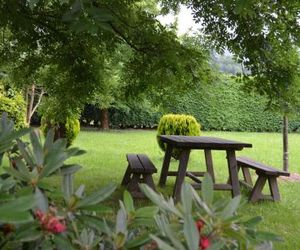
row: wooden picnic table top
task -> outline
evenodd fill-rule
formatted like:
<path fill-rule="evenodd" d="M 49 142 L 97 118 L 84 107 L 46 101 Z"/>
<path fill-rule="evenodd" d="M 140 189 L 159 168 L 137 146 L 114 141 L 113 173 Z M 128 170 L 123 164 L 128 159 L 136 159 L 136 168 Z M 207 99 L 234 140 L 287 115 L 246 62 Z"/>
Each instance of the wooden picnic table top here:
<path fill-rule="evenodd" d="M 204 149 L 225 150 L 241 150 L 245 147 L 249 147 L 248 148 L 252 147 L 252 144 L 248 143 L 241 142 L 235 141 L 219 138 L 214 137 L 198 136 L 191 136 L 169 135 L 161 135 L 159 136 L 161 140 L 161 141 L 171 145 L 174 147 L 182 148 L 195 149 Z"/>

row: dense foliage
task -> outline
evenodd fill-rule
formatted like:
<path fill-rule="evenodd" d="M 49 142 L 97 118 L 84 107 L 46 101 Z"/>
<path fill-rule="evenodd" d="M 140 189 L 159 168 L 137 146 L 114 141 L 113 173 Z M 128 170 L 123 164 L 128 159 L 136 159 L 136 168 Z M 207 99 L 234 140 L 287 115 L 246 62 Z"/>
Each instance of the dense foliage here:
<path fill-rule="evenodd" d="M 79 120 L 75 117 L 67 117 L 65 121 L 61 122 L 56 121 L 52 119 L 50 119 L 46 117 L 42 117 L 41 120 L 41 129 L 45 136 L 46 135 L 50 129 L 54 129 L 55 133 L 55 138 L 64 138 L 67 140 L 67 144 L 68 146 L 72 144 L 76 138 L 80 131 L 80 124 Z M 60 133 L 59 135 L 57 134 Z"/>
<path fill-rule="evenodd" d="M 280 113 L 267 109 L 268 100 L 264 97 L 258 95 L 254 93 L 245 93 L 243 90 L 243 85 L 228 77 L 226 77 L 219 81 L 198 89 L 191 91 L 185 95 L 178 98 L 176 104 L 172 103 L 168 104 L 167 111 L 175 113 L 184 113 L 192 115 L 201 123 L 204 130 L 216 130 L 239 131 L 273 132 L 280 132 L 282 129 L 282 118 Z M 291 116 L 289 127 L 290 131 L 298 131 L 300 127 L 300 119 L 296 116 Z"/>
<path fill-rule="evenodd" d="M 174 135 L 195 136 L 199 136 L 200 134 L 200 125 L 194 117 L 189 115 L 173 114 L 167 114 L 163 116 L 160 119 L 157 130 L 157 139 L 159 147 L 164 151 L 166 151 L 166 144 L 161 141 L 159 135 Z M 181 151 L 177 149 L 173 149 L 172 156 L 176 159 L 178 159 Z"/>
<path fill-rule="evenodd" d="M 23 97 L 19 92 L 15 91 L 12 89 L 6 89 L 4 85 L 0 82 L 0 113 L 6 112 L 8 114 L 9 118 L 13 120 L 16 128 L 21 128 L 26 126 L 26 120 L 25 116 L 26 112 L 26 105 L 25 101 Z"/>
<path fill-rule="evenodd" d="M 271 241 L 278 239 L 275 235 L 257 230 L 256 226 L 261 220 L 260 216 L 244 221 L 235 214 L 240 204 L 241 197 L 214 201 L 213 188 L 213 182 L 209 175 L 204 176 L 201 197 L 189 184 L 183 185 L 181 194 L 182 203 L 174 204 L 173 198 L 165 199 L 146 185 L 140 187 L 153 204 L 152 206 L 135 208 L 132 197 L 125 191 L 123 201 L 120 201 L 120 207 L 116 215 L 110 208 L 103 206 L 99 203 L 110 196 L 117 186 L 112 184 L 89 195 L 84 194 L 84 185 L 81 185 L 74 193 L 72 177 L 81 168 L 77 164 L 67 165 L 64 163 L 68 158 L 84 153 L 77 148 L 66 148 L 66 142 L 61 139 L 54 141 L 54 133 L 50 130 L 43 143 L 38 131 L 31 130 L 29 143 L 25 143 L 19 138 L 30 130 L 15 131 L 11 122 L 3 114 L 0 126 L 0 156 L 6 155 L 11 165 L 4 168 L 5 173 L 0 176 L 0 189 L 2 196 L 0 203 L 0 248 L 15 249 L 79 249 L 83 250 L 102 249 L 118 250 L 123 249 L 161 249 L 204 250 L 210 247 L 214 249 L 250 249 L 257 246 L 267 249 L 272 249 Z M 63 178 L 62 192 L 53 197 L 53 189 L 42 181 L 54 174 L 61 174 Z"/>
<path fill-rule="evenodd" d="M 154 108 L 151 103 L 143 104 L 129 104 L 126 106 L 113 108 L 109 110 L 110 120 L 110 126 L 116 128 L 152 128 L 157 127 L 160 117 L 165 113 L 189 114 L 195 117 L 201 124 L 203 130 L 247 131 L 260 132 L 280 132 L 282 129 L 282 117 L 280 113 L 267 109 L 268 102 L 267 98 L 260 96 L 255 93 L 248 93 L 243 91 L 243 84 L 238 82 L 233 78 L 229 76 L 222 76 L 218 81 L 189 91 L 173 100 L 165 101 L 162 109 Z M 89 104 L 80 118 L 85 121 L 84 126 L 99 120 L 99 110 Z M 300 129 L 300 120 L 297 115 L 290 116 L 289 131 L 298 132 Z"/>
<path fill-rule="evenodd" d="M 38 1 L 27 0 L 25 1 L 0 1 L 0 26 L 2 38 L 0 45 L 0 68 L 5 67 L 16 85 L 23 86 L 35 82 L 43 87 L 45 91 L 51 98 L 55 98 L 58 107 L 56 116 L 60 119 L 72 113 L 77 113 L 88 102 L 94 102 L 101 108 L 113 107 L 115 101 L 121 98 L 119 93 L 130 94 L 135 97 L 143 92 L 157 93 L 158 98 L 168 93 L 170 89 L 184 90 L 187 86 L 194 85 L 206 79 L 209 72 L 207 61 L 208 52 L 202 47 L 191 46 L 190 42 L 184 42 L 177 37 L 175 29 L 163 27 L 156 18 L 159 13 L 157 6 L 157 1 L 146 1 L 139 0 L 129 1 L 117 0 L 111 1 L 99 0 L 95 1 L 85 0 L 77 1 Z M 160 92 L 154 91 L 159 86 Z"/>

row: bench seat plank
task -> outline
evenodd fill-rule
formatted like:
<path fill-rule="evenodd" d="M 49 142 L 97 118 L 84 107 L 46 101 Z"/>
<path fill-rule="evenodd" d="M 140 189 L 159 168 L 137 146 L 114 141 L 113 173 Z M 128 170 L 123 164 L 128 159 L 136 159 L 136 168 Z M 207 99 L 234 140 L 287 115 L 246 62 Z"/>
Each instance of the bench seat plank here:
<path fill-rule="evenodd" d="M 245 157 L 237 157 L 237 162 L 239 165 L 243 165 L 249 168 L 251 168 L 257 170 L 257 171 L 266 173 L 267 175 L 284 176 L 289 176 L 290 174 L 290 173 L 277 169 L 255 161 L 249 158 Z"/>
<path fill-rule="evenodd" d="M 156 168 L 147 155 L 143 154 L 126 154 L 126 157 L 128 162 L 128 166 L 122 181 L 121 185 L 126 186 L 127 188 L 131 193 L 134 198 L 141 198 L 145 197 L 143 193 L 141 191 L 139 187 L 139 183 L 144 183 L 151 187 L 154 191 L 155 190 L 155 186 L 153 181 L 152 174 L 157 172 Z"/>
<path fill-rule="evenodd" d="M 156 167 L 154 165 L 150 159 L 144 154 L 139 154 L 137 155 L 144 168 L 145 173 L 156 173 L 157 171 Z"/>

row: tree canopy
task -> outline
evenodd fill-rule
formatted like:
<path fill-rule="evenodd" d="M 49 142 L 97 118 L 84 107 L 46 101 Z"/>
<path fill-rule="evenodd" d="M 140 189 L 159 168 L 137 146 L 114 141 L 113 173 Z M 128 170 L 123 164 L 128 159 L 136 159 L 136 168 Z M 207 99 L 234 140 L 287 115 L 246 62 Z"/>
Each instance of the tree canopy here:
<path fill-rule="evenodd" d="M 270 101 L 285 103 L 297 103 L 299 95 L 299 56 L 300 34 L 299 20 L 300 14 L 300 2 L 296 0 L 282 1 L 244 0 L 239 1 L 227 0 L 218 0 L 214 1 L 206 0 L 184 0 L 178 1 L 162 0 L 165 9 L 177 9 L 180 3 L 188 5 L 191 9 L 195 21 L 201 23 L 201 30 L 209 40 L 212 46 L 219 51 L 223 51 L 226 49 L 233 53 L 238 62 L 243 64 L 249 71 L 253 78 L 249 86 L 261 94 L 265 94 L 269 96 Z"/>
<path fill-rule="evenodd" d="M 34 80 L 42 82 L 50 96 L 55 97 L 58 104 L 66 110 L 73 111 L 80 107 L 92 97 L 95 91 L 99 91 L 106 86 L 102 84 L 105 77 L 105 57 L 117 51 L 120 45 L 125 45 L 130 52 L 130 57 L 124 62 L 122 80 L 128 83 L 127 91 L 134 94 L 150 90 L 155 86 L 159 87 L 162 92 L 167 93 L 164 89 L 184 89 L 186 85 L 204 80 L 207 74 L 207 53 L 203 50 L 195 49 L 183 43 L 176 35 L 176 31 L 162 26 L 156 18 L 158 13 L 156 7 L 157 1 L 146 2 L 138 0 L 129 1 L 119 0 L 109 1 L 97 0 L 93 1 L 83 0 L 68 1 L 64 0 L 44 0 L 10 1 L 0 0 L 0 28 L 2 35 L 0 49 L 1 65 L 5 64 L 16 81 L 21 85 Z M 63 110 L 58 110 L 62 118 L 66 115 Z"/>

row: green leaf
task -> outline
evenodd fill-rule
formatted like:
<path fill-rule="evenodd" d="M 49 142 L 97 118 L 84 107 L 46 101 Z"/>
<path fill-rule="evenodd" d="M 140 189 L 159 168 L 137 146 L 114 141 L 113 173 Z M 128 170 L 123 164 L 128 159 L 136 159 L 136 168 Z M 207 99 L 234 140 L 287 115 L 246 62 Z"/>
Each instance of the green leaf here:
<path fill-rule="evenodd" d="M 183 216 L 181 212 L 175 207 L 173 200 L 170 199 L 168 203 L 162 196 L 157 193 L 151 188 L 148 185 L 144 184 L 140 184 L 139 186 L 142 191 L 146 196 L 148 198 L 162 210 L 164 211 L 168 211 L 173 213 L 179 217 L 182 218 Z"/>
<path fill-rule="evenodd" d="M 138 248 L 143 246 L 151 240 L 151 239 L 148 233 L 147 233 L 143 235 L 135 238 L 131 240 L 126 242 L 125 247 L 127 249 Z"/>
<path fill-rule="evenodd" d="M 122 209 L 122 205 L 121 207 L 118 211 L 116 221 L 116 232 L 118 233 L 120 232 L 125 235 L 127 234 L 127 215 L 125 209 L 126 208 Z"/>
<path fill-rule="evenodd" d="M 255 217 L 254 217 L 244 222 L 243 223 L 244 226 L 251 228 L 255 227 L 256 225 L 262 221 L 262 217 L 261 216 L 257 216 Z"/>
<path fill-rule="evenodd" d="M 116 185 L 114 184 L 109 184 L 109 185 L 96 192 L 91 195 L 86 197 L 78 202 L 77 204 L 77 208 L 80 208 L 85 206 L 92 205 L 96 204 L 102 201 L 108 197 L 115 191 L 116 187 Z"/>
<path fill-rule="evenodd" d="M 239 194 L 238 196 L 237 196 L 230 200 L 230 201 L 226 206 L 221 213 L 221 217 L 224 219 L 227 219 L 233 216 L 237 209 L 240 203 L 241 197 Z"/>
<path fill-rule="evenodd" d="M 225 245 L 225 243 L 220 241 L 218 242 L 213 242 L 213 243 L 209 248 L 209 250 L 218 250 L 223 249 L 223 248 Z"/>
<path fill-rule="evenodd" d="M 193 198 L 198 206 L 206 211 L 207 214 L 212 216 L 213 214 L 213 212 L 208 206 L 199 196 L 195 189 L 192 188 Z"/>
<path fill-rule="evenodd" d="M 87 152 L 84 150 L 82 150 L 78 148 L 74 147 L 72 148 L 68 148 L 66 152 L 67 152 L 69 158 L 70 157 L 75 156 L 79 156 L 84 154 Z"/>
<path fill-rule="evenodd" d="M 44 154 L 46 155 L 50 149 L 51 149 L 53 145 L 54 137 L 55 133 L 53 128 L 51 128 L 47 133 L 44 144 L 43 149 Z"/>
<path fill-rule="evenodd" d="M 33 195 L 27 195 L 29 196 L 25 196 L 19 197 L 13 200 L 0 205 L 0 213 L 5 210 L 13 212 L 20 211 L 25 211 L 30 209 L 34 207 L 35 205 L 35 200 Z"/>
<path fill-rule="evenodd" d="M 27 166 L 26 166 L 24 162 L 18 159 L 16 161 L 16 165 L 18 169 L 20 174 L 22 175 L 25 180 L 26 178 L 26 182 L 30 182 L 32 178 L 32 177 Z"/>
<path fill-rule="evenodd" d="M 213 200 L 213 182 L 211 176 L 207 173 L 205 173 L 203 181 L 201 185 L 201 192 L 204 203 L 205 202 L 210 206 L 212 204 Z"/>
<path fill-rule="evenodd" d="M 100 233 L 106 233 L 104 234 L 110 235 L 112 234 L 111 230 L 104 221 L 99 218 L 99 217 L 87 215 L 77 215 L 76 218 L 84 225 L 98 231 Z"/>
<path fill-rule="evenodd" d="M 257 240 L 264 241 L 283 241 L 283 239 L 279 236 L 269 232 L 258 231 L 255 233 L 255 237 Z"/>
<path fill-rule="evenodd" d="M 189 250 L 198 250 L 199 248 L 199 233 L 196 227 L 195 222 L 193 219 L 192 214 L 185 214 L 184 223 L 184 234 Z"/>
<path fill-rule="evenodd" d="M 51 150 L 51 152 L 45 156 L 45 164 L 41 172 L 40 177 L 41 178 L 49 176 L 51 174 L 61 167 L 63 166 L 64 161 L 68 158 L 65 152 L 60 148 L 56 149 L 58 150 Z M 54 145 L 53 148 L 55 147 Z"/>
<path fill-rule="evenodd" d="M 167 243 L 154 235 L 150 234 L 150 237 L 158 244 L 159 248 L 159 249 L 168 250 L 176 250 L 175 248 L 171 246 Z"/>
<path fill-rule="evenodd" d="M 156 206 L 151 206 L 147 207 L 142 207 L 136 210 L 136 217 L 147 218 L 154 218 L 155 215 L 159 212 L 159 208 Z"/>
<path fill-rule="evenodd" d="M 0 206 L 0 223 L 11 223 L 13 224 L 24 223 L 32 221 L 33 219 L 31 215 L 28 211 L 16 211 L 10 210 L 12 211 L 6 210 L 2 210 Z"/>
<path fill-rule="evenodd" d="M 63 166 L 60 170 L 60 171 L 62 175 L 70 174 L 74 174 L 75 173 L 83 167 L 77 164 L 71 164 L 69 165 L 63 165 Z"/>
<path fill-rule="evenodd" d="M 63 235 L 61 234 L 57 234 L 55 235 L 53 240 L 58 250 L 67 250 L 65 249 L 71 250 L 75 249 L 72 245 L 69 239 Z"/>
<path fill-rule="evenodd" d="M 181 190 L 181 203 L 183 207 L 185 215 L 186 214 L 188 214 L 192 212 L 192 198 L 191 185 L 187 183 L 184 183 Z"/>
<path fill-rule="evenodd" d="M 134 206 L 133 200 L 131 194 L 126 190 L 125 190 L 123 195 L 123 199 L 126 210 L 129 213 L 135 211 Z"/>
<path fill-rule="evenodd" d="M 25 176 L 24 176 L 18 171 L 14 168 L 12 167 L 7 167 L 9 168 L 4 168 L 5 171 L 9 174 L 15 178 L 19 181 L 21 181 L 28 182 L 28 178 Z"/>
<path fill-rule="evenodd" d="M 100 204 L 95 204 L 97 205 L 93 205 L 81 207 L 81 210 L 86 211 L 94 212 L 98 214 L 104 214 L 113 213 L 113 211 L 111 207 L 104 206 Z"/>
<path fill-rule="evenodd" d="M 33 152 L 33 156 L 37 165 L 40 166 L 42 166 L 44 161 L 44 155 L 42 145 L 39 134 L 39 131 L 33 129 L 30 134 L 30 139 L 32 146 Z"/>
<path fill-rule="evenodd" d="M 26 242 L 35 241 L 39 239 L 43 236 L 42 232 L 37 229 L 38 225 L 36 223 L 32 223 L 29 225 L 27 224 L 23 225 L 19 228 L 18 229 L 15 236 L 15 240 L 23 242 Z"/>
<path fill-rule="evenodd" d="M 36 207 L 39 209 L 44 212 L 47 212 L 49 208 L 48 200 L 47 198 L 41 190 L 37 187 L 36 187 L 35 191 L 35 195 Z"/>

